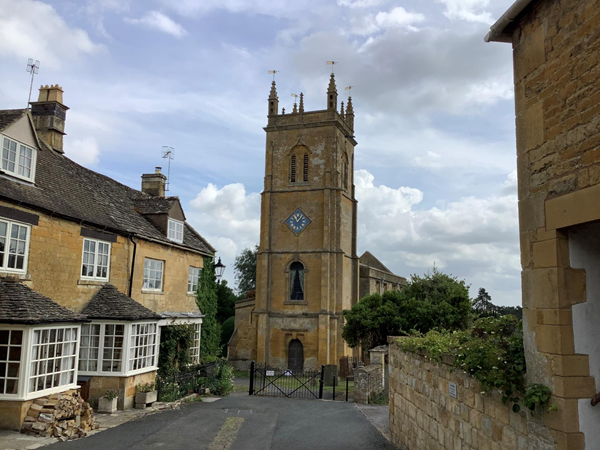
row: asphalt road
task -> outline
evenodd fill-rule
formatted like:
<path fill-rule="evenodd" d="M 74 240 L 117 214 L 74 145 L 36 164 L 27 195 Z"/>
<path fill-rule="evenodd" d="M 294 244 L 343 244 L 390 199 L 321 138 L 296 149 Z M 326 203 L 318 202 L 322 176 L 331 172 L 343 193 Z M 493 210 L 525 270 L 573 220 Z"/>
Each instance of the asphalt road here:
<path fill-rule="evenodd" d="M 167 411 L 150 415 L 80 440 L 50 445 L 46 448 L 63 450 L 76 449 L 94 450 L 151 449 L 263 450 L 328 449 L 390 450 L 395 449 L 352 403 L 234 395 L 209 404 L 197 402 L 182 406 L 181 410 Z"/>

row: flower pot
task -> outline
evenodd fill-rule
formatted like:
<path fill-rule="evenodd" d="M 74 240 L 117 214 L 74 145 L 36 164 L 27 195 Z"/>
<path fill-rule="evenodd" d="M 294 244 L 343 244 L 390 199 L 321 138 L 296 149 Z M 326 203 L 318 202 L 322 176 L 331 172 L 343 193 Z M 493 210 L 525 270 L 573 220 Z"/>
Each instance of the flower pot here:
<path fill-rule="evenodd" d="M 149 392 L 140 392 L 136 393 L 135 398 L 135 403 L 138 404 L 144 404 L 144 405 L 153 403 L 157 401 L 157 391 L 151 391 Z"/>
<path fill-rule="evenodd" d="M 113 398 L 115 399 L 109 400 L 104 397 L 100 397 L 99 399 L 98 410 L 99 413 L 113 413 L 117 411 L 117 402 L 118 398 Z"/>

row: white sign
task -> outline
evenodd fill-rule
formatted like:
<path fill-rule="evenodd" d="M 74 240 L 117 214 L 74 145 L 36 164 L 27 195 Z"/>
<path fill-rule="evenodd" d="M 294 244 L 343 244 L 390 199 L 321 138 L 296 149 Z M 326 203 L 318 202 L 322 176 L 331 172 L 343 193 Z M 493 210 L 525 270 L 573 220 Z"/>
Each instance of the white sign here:
<path fill-rule="evenodd" d="M 273 377 L 275 375 L 274 370 L 267 370 L 266 372 L 266 376 L 269 377 Z"/>
<path fill-rule="evenodd" d="M 457 385 L 454 383 L 449 383 L 449 395 L 455 398 L 457 398 Z"/>

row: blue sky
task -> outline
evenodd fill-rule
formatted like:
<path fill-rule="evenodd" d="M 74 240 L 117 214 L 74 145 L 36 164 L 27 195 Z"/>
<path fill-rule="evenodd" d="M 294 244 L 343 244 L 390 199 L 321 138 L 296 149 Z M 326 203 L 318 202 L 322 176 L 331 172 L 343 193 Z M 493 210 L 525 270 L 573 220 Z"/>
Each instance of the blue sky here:
<path fill-rule="evenodd" d="M 341 100 L 345 97 L 344 86 L 353 85 L 357 146 L 355 181 L 359 203 L 359 251 L 370 250 L 395 272 L 405 276 L 426 271 L 434 265 L 472 284 L 472 294 L 484 286 L 498 304 L 520 304 L 520 292 L 511 45 L 483 43 L 488 27 L 510 6 L 511 0 L 331 0 L 317 1 L 251 0 L 96 0 L 66 1 L 0 0 L 0 109 L 24 107 L 30 83 L 24 66 L 29 57 L 42 61 L 34 89 L 41 84 L 61 84 L 68 110 L 65 144 L 67 155 L 84 165 L 138 189 L 141 174 L 166 165 L 160 157 L 161 145 L 175 147 L 170 194 L 181 198 L 190 222 L 220 251 L 231 280 L 233 256 L 258 240 L 260 193 L 263 183 L 266 112 L 270 80 L 267 70 L 276 69 L 280 107 L 292 108 L 291 92 L 304 92 L 306 109 L 324 109 L 329 70 L 325 60 L 338 60 L 335 70 Z"/>

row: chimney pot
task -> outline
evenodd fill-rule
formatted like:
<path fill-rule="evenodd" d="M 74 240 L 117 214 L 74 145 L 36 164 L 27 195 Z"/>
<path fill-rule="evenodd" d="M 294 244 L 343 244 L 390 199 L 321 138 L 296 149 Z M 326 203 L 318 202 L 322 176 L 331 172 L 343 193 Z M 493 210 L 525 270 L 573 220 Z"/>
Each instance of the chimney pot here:
<path fill-rule="evenodd" d="M 155 172 L 156 174 L 160 174 L 161 173 L 161 169 L 163 168 L 159 167 L 155 167 Z"/>

